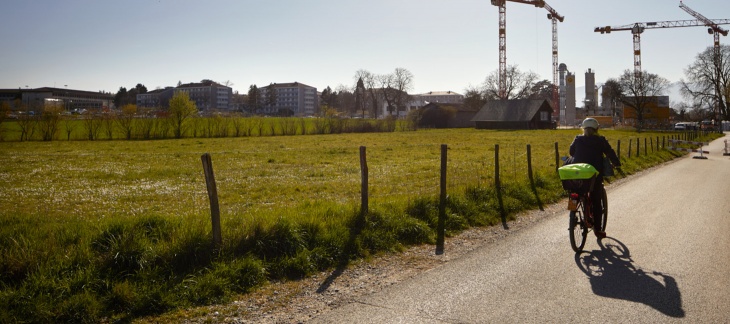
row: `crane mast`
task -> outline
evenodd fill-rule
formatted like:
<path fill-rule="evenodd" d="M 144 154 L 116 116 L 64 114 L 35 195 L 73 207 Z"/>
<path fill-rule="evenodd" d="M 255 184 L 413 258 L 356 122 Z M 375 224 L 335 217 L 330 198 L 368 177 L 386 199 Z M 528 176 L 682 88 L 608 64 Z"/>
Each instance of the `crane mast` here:
<path fill-rule="evenodd" d="M 533 5 L 539 8 L 544 8 L 549 12 L 547 16 L 552 22 L 552 36 L 553 80 L 553 102 L 557 102 L 557 98 L 558 94 L 557 90 L 558 74 L 558 47 L 557 22 L 563 22 L 564 17 L 556 11 L 543 0 L 491 0 L 492 5 L 499 7 L 499 97 L 503 99 L 507 98 L 506 81 L 506 72 L 507 68 L 506 59 L 506 3 L 507 1 Z"/>

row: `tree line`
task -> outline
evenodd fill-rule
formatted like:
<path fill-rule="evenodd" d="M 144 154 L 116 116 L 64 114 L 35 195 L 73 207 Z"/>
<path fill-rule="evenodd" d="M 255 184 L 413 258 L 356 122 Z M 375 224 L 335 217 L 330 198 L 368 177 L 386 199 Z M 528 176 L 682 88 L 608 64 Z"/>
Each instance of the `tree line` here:
<path fill-rule="evenodd" d="M 155 139 L 270 136 L 320 134 L 387 132 L 414 129 L 407 121 L 398 121 L 394 118 L 368 119 L 340 118 L 333 109 L 327 109 L 317 118 L 292 117 L 288 118 L 271 118 L 252 116 L 239 113 L 219 113 L 203 116 L 199 113 L 195 103 L 186 92 L 178 92 L 173 95 L 167 110 L 137 108 L 135 104 L 126 104 L 117 110 L 104 112 L 87 112 L 76 116 L 64 111 L 62 106 L 47 105 L 40 114 L 21 114 L 11 123 L 0 124 L 0 140 L 4 140 L 9 132 L 14 132 L 13 140 L 25 141 L 34 140 L 50 141 L 57 140 L 107 140 L 124 139 L 129 140 L 140 139 L 144 140 Z M 1 110 L 10 106 L 5 103 L 0 105 Z M 16 105 L 23 106 L 19 101 Z"/>

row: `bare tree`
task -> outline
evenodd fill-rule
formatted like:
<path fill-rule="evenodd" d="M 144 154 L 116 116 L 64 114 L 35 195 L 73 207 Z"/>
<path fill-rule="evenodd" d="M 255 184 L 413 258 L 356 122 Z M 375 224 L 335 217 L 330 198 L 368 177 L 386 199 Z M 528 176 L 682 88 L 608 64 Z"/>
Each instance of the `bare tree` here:
<path fill-rule="evenodd" d="M 137 106 L 133 104 L 128 104 L 121 107 L 120 112 L 116 119 L 115 118 L 117 128 L 122 132 L 127 140 L 130 140 L 132 136 L 133 124 L 137 110 Z"/>
<path fill-rule="evenodd" d="M 394 103 L 396 111 L 396 115 L 400 111 L 406 111 L 408 103 L 411 101 L 411 96 L 407 93 L 412 90 L 413 86 L 414 78 L 413 74 L 408 70 L 404 68 L 396 68 L 392 75 L 391 82 L 392 80 L 392 87 L 396 90 L 394 96 Z"/>
<path fill-rule="evenodd" d="M 377 98 L 376 89 L 378 83 L 378 79 L 376 75 L 366 70 L 357 70 L 355 77 L 356 80 L 361 79 L 368 95 L 368 99 L 370 103 L 372 111 L 372 118 L 378 118 L 378 102 Z"/>
<path fill-rule="evenodd" d="M 484 93 L 487 100 L 514 99 L 524 99 L 529 98 L 535 84 L 539 77 L 535 72 L 521 72 L 516 65 L 512 65 L 507 68 L 506 82 L 506 92 L 504 98 L 500 97 L 499 84 L 499 71 L 497 70 L 493 71 L 485 80 L 483 85 L 484 89 Z"/>
<path fill-rule="evenodd" d="M 78 124 L 76 120 L 72 119 L 72 117 L 68 116 L 65 118 L 63 118 L 64 131 L 67 136 L 67 141 L 70 141 L 70 136 L 76 128 L 77 124 Z"/>
<path fill-rule="evenodd" d="M 110 113 L 102 113 L 100 116 L 103 131 L 106 135 L 108 140 L 113 140 L 114 129 L 116 124 L 116 117 L 114 114 Z"/>
<path fill-rule="evenodd" d="M 340 112 L 346 113 L 350 115 L 357 109 L 354 95 L 351 89 L 345 85 L 341 84 L 336 88 L 337 98 L 336 103 L 338 104 L 330 107 L 334 108 Z M 333 112 L 329 112 L 330 114 Z"/>
<path fill-rule="evenodd" d="M 467 109 L 476 111 L 481 109 L 487 102 L 486 97 L 482 89 L 472 85 L 470 85 L 464 89 L 464 107 Z"/>
<path fill-rule="evenodd" d="M 609 78 L 602 86 L 602 94 L 605 107 L 605 101 L 607 101 L 612 111 L 612 117 L 617 117 L 617 104 L 619 103 L 622 96 L 622 89 L 620 84 L 617 80 L 613 78 Z"/>
<path fill-rule="evenodd" d="M 669 112 L 672 113 L 676 120 L 680 121 L 684 121 L 686 117 L 688 114 L 688 104 L 685 102 L 671 102 L 669 106 L 673 109 Z"/>
<path fill-rule="evenodd" d="M 82 124 L 88 140 L 96 140 L 99 138 L 99 134 L 101 130 L 102 125 L 102 121 L 91 113 L 88 112 L 82 115 L 83 120 L 83 124 Z"/>
<path fill-rule="evenodd" d="M 60 105 L 48 105 L 44 107 L 44 108 L 40 118 L 38 122 L 38 127 L 40 131 L 43 141 L 51 141 L 55 138 L 57 133 L 59 129 L 61 118 L 61 112 L 63 111 L 63 107 Z"/>
<path fill-rule="evenodd" d="M 29 140 L 33 137 L 36 127 L 38 120 L 34 114 L 34 110 L 33 110 L 27 105 L 23 103 L 20 99 L 16 99 L 14 105 L 18 111 L 18 115 L 17 124 L 20 130 L 20 141 Z"/>
<path fill-rule="evenodd" d="M 656 74 L 649 73 L 645 71 L 637 75 L 628 69 L 617 79 L 621 89 L 621 101 L 624 105 L 634 109 L 637 117 L 636 130 L 641 131 L 644 127 L 644 114 L 649 106 L 657 97 L 663 93 L 669 84 L 668 80 Z"/>
<path fill-rule="evenodd" d="M 730 120 L 730 111 L 728 107 L 730 100 L 730 45 L 721 45 L 719 55 L 716 59 L 714 53 L 714 47 L 710 46 L 704 51 L 698 54 L 695 61 L 685 69 L 685 75 L 688 80 L 681 80 L 681 92 L 685 98 L 689 99 L 698 107 L 713 107 L 716 115 L 715 119 L 721 119 Z"/>

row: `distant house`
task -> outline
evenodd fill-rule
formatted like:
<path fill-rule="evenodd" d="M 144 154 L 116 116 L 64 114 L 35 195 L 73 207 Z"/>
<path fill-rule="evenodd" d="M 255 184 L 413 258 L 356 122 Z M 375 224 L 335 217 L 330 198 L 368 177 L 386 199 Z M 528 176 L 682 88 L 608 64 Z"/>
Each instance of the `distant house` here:
<path fill-rule="evenodd" d="M 553 109 L 547 100 L 541 99 L 518 99 L 516 100 L 499 100 L 491 101 L 484 105 L 481 109 L 471 120 L 477 129 L 549 129 L 554 128 L 554 124 L 552 120 L 552 115 Z"/>
<path fill-rule="evenodd" d="M 646 97 L 642 99 L 646 104 L 643 111 L 643 127 L 648 128 L 662 128 L 670 126 L 670 117 L 669 96 L 653 96 L 651 97 Z M 624 120 L 623 124 L 627 126 L 632 126 L 636 127 L 638 123 L 638 117 L 636 109 L 627 105 L 623 105 L 623 114 Z M 627 97 L 626 100 L 636 102 L 636 97 Z"/>
<path fill-rule="evenodd" d="M 461 128 L 474 127 L 474 123 L 471 119 L 477 114 L 476 110 L 466 108 L 462 103 L 447 103 L 431 102 L 422 107 L 419 112 L 420 116 L 419 125 L 421 127 L 446 128 Z"/>

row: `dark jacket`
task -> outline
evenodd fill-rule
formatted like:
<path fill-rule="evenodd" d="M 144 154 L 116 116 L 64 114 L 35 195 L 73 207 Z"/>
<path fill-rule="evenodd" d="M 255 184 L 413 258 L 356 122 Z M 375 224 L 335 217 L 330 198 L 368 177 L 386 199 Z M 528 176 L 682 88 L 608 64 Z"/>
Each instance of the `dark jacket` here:
<path fill-rule="evenodd" d="M 605 137 L 597 135 L 588 136 L 582 135 L 577 135 L 570 146 L 569 152 L 573 159 L 572 163 L 586 163 L 595 167 L 601 174 L 603 177 L 603 159 L 604 155 L 610 159 L 614 167 L 620 167 L 621 163 L 615 152 L 608 142 Z"/>

